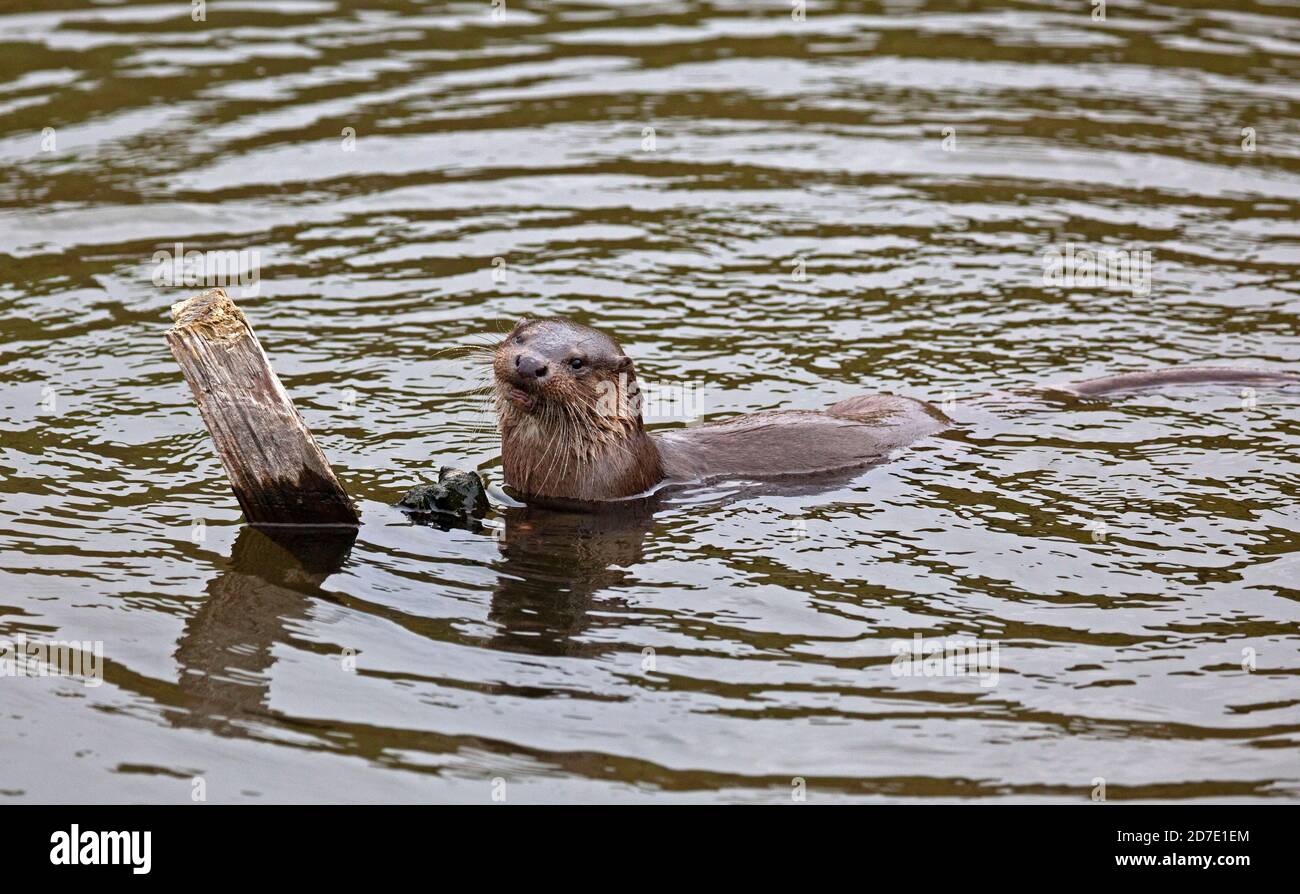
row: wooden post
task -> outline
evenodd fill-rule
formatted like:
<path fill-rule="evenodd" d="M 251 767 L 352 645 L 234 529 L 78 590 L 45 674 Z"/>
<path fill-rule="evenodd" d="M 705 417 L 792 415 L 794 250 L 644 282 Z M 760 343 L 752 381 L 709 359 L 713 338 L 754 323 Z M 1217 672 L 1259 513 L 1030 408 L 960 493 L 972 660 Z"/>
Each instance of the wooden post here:
<path fill-rule="evenodd" d="M 211 289 L 171 306 L 175 326 L 166 335 L 170 349 L 184 373 L 246 519 L 253 524 L 359 524 L 358 513 L 281 384 L 244 315 L 222 289 Z"/>

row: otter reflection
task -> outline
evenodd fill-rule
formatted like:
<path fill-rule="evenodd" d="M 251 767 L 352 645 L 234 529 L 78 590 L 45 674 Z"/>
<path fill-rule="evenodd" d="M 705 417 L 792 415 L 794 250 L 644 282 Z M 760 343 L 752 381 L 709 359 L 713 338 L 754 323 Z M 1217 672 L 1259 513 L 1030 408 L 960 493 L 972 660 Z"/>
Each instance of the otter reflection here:
<path fill-rule="evenodd" d="M 550 655 L 585 655 L 604 651 L 600 644 L 581 641 L 580 635 L 594 624 L 621 624 L 616 616 L 626 611 L 626 602 L 613 596 L 596 599 L 602 591 L 617 589 L 633 581 L 631 569 L 642 560 L 644 540 L 652 525 L 654 506 L 643 500 L 608 506 L 601 511 L 577 511 L 555 504 L 503 509 L 504 530 L 499 542 L 501 557 L 488 618 L 499 626 L 490 644 L 508 650 Z"/>
<path fill-rule="evenodd" d="M 643 561 L 645 539 L 655 522 L 676 504 L 681 507 L 770 496 L 792 497 L 821 495 L 849 485 L 862 474 L 861 469 L 801 477 L 788 481 L 740 481 L 714 485 L 671 485 L 644 499 L 598 503 L 533 499 L 528 506 L 503 510 L 504 530 L 499 543 L 501 558 L 488 619 L 500 625 L 490 644 L 503 648 L 543 655 L 593 655 L 613 648 L 590 634 L 593 627 L 643 623 L 653 607 L 637 606 L 635 621 L 627 620 L 633 609 L 616 593 L 637 583 L 635 568 Z"/>
<path fill-rule="evenodd" d="M 314 600 L 323 595 L 321 585 L 327 577 L 341 569 L 357 537 L 356 528 L 243 527 L 235 541 L 229 567 L 207 585 L 208 598 L 186 625 L 174 655 L 180 669 L 178 686 L 184 711 L 172 715 L 178 725 L 201 726 L 228 735 L 240 735 L 251 715 L 265 715 L 269 701 L 270 675 L 276 645 L 290 639 L 289 625 L 307 616 Z"/>

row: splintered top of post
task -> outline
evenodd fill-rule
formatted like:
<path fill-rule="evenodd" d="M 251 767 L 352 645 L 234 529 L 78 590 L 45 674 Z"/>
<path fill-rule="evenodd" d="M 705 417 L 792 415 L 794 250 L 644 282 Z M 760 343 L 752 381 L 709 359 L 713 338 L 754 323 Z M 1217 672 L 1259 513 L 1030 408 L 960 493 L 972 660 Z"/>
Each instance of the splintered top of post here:
<path fill-rule="evenodd" d="M 205 337 L 210 339 L 225 340 L 237 338 L 251 331 L 242 312 L 221 288 L 215 288 L 200 293 L 171 306 L 171 314 L 175 322 L 174 331 L 184 328 L 198 331 Z"/>

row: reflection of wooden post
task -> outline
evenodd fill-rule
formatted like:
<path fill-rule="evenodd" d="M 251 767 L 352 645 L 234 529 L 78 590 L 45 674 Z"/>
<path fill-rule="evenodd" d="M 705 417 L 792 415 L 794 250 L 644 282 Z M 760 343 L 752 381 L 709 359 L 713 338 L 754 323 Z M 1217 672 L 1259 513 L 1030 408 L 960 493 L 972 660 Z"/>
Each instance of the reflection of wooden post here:
<path fill-rule="evenodd" d="M 171 306 L 175 326 L 167 333 L 167 341 L 188 382 L 248 523 L 270 524 L 359 524 L 358 514 L 313 437 L 285 391 L 242 312 L 221 289 L 211 289 Z"/>
<path fill-rule="evenodd" d="M 207 584 L 207 597 L 187 621 L 174 653 L 180 672 L 177 684 L 184 699 L 169 716 L 174 725 L 206 727 L 226 736 L 250 736 L 271 701 L 271 679 L 279 648 L 294 641 L 295 627 L 307 617 L 322 594 L 322 585 L 328 576 L 342 569 L 357 535 L 356 528 L 244 527 L 240 531 L 233 546 L 229 566 Z"/>

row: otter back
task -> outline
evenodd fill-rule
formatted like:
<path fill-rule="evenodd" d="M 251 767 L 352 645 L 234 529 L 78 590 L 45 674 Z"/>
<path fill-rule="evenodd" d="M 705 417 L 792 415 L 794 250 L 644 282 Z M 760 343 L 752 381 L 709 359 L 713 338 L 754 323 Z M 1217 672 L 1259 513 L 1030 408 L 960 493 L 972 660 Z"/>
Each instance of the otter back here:
<path fill-rule="evenodd" d="M 659 433 L 654 436 L 668 479 L 691 480 L 723 477 L 742 478 L 768 478 L 825 473 L 871 465 L 886 459 L 891 452 L 948 428 L 952 422 L 935 408 L 913 399 L 881 395 L 848 398 L 825 411 L 785 411 L 758 413 L 701 426 Z"/>

